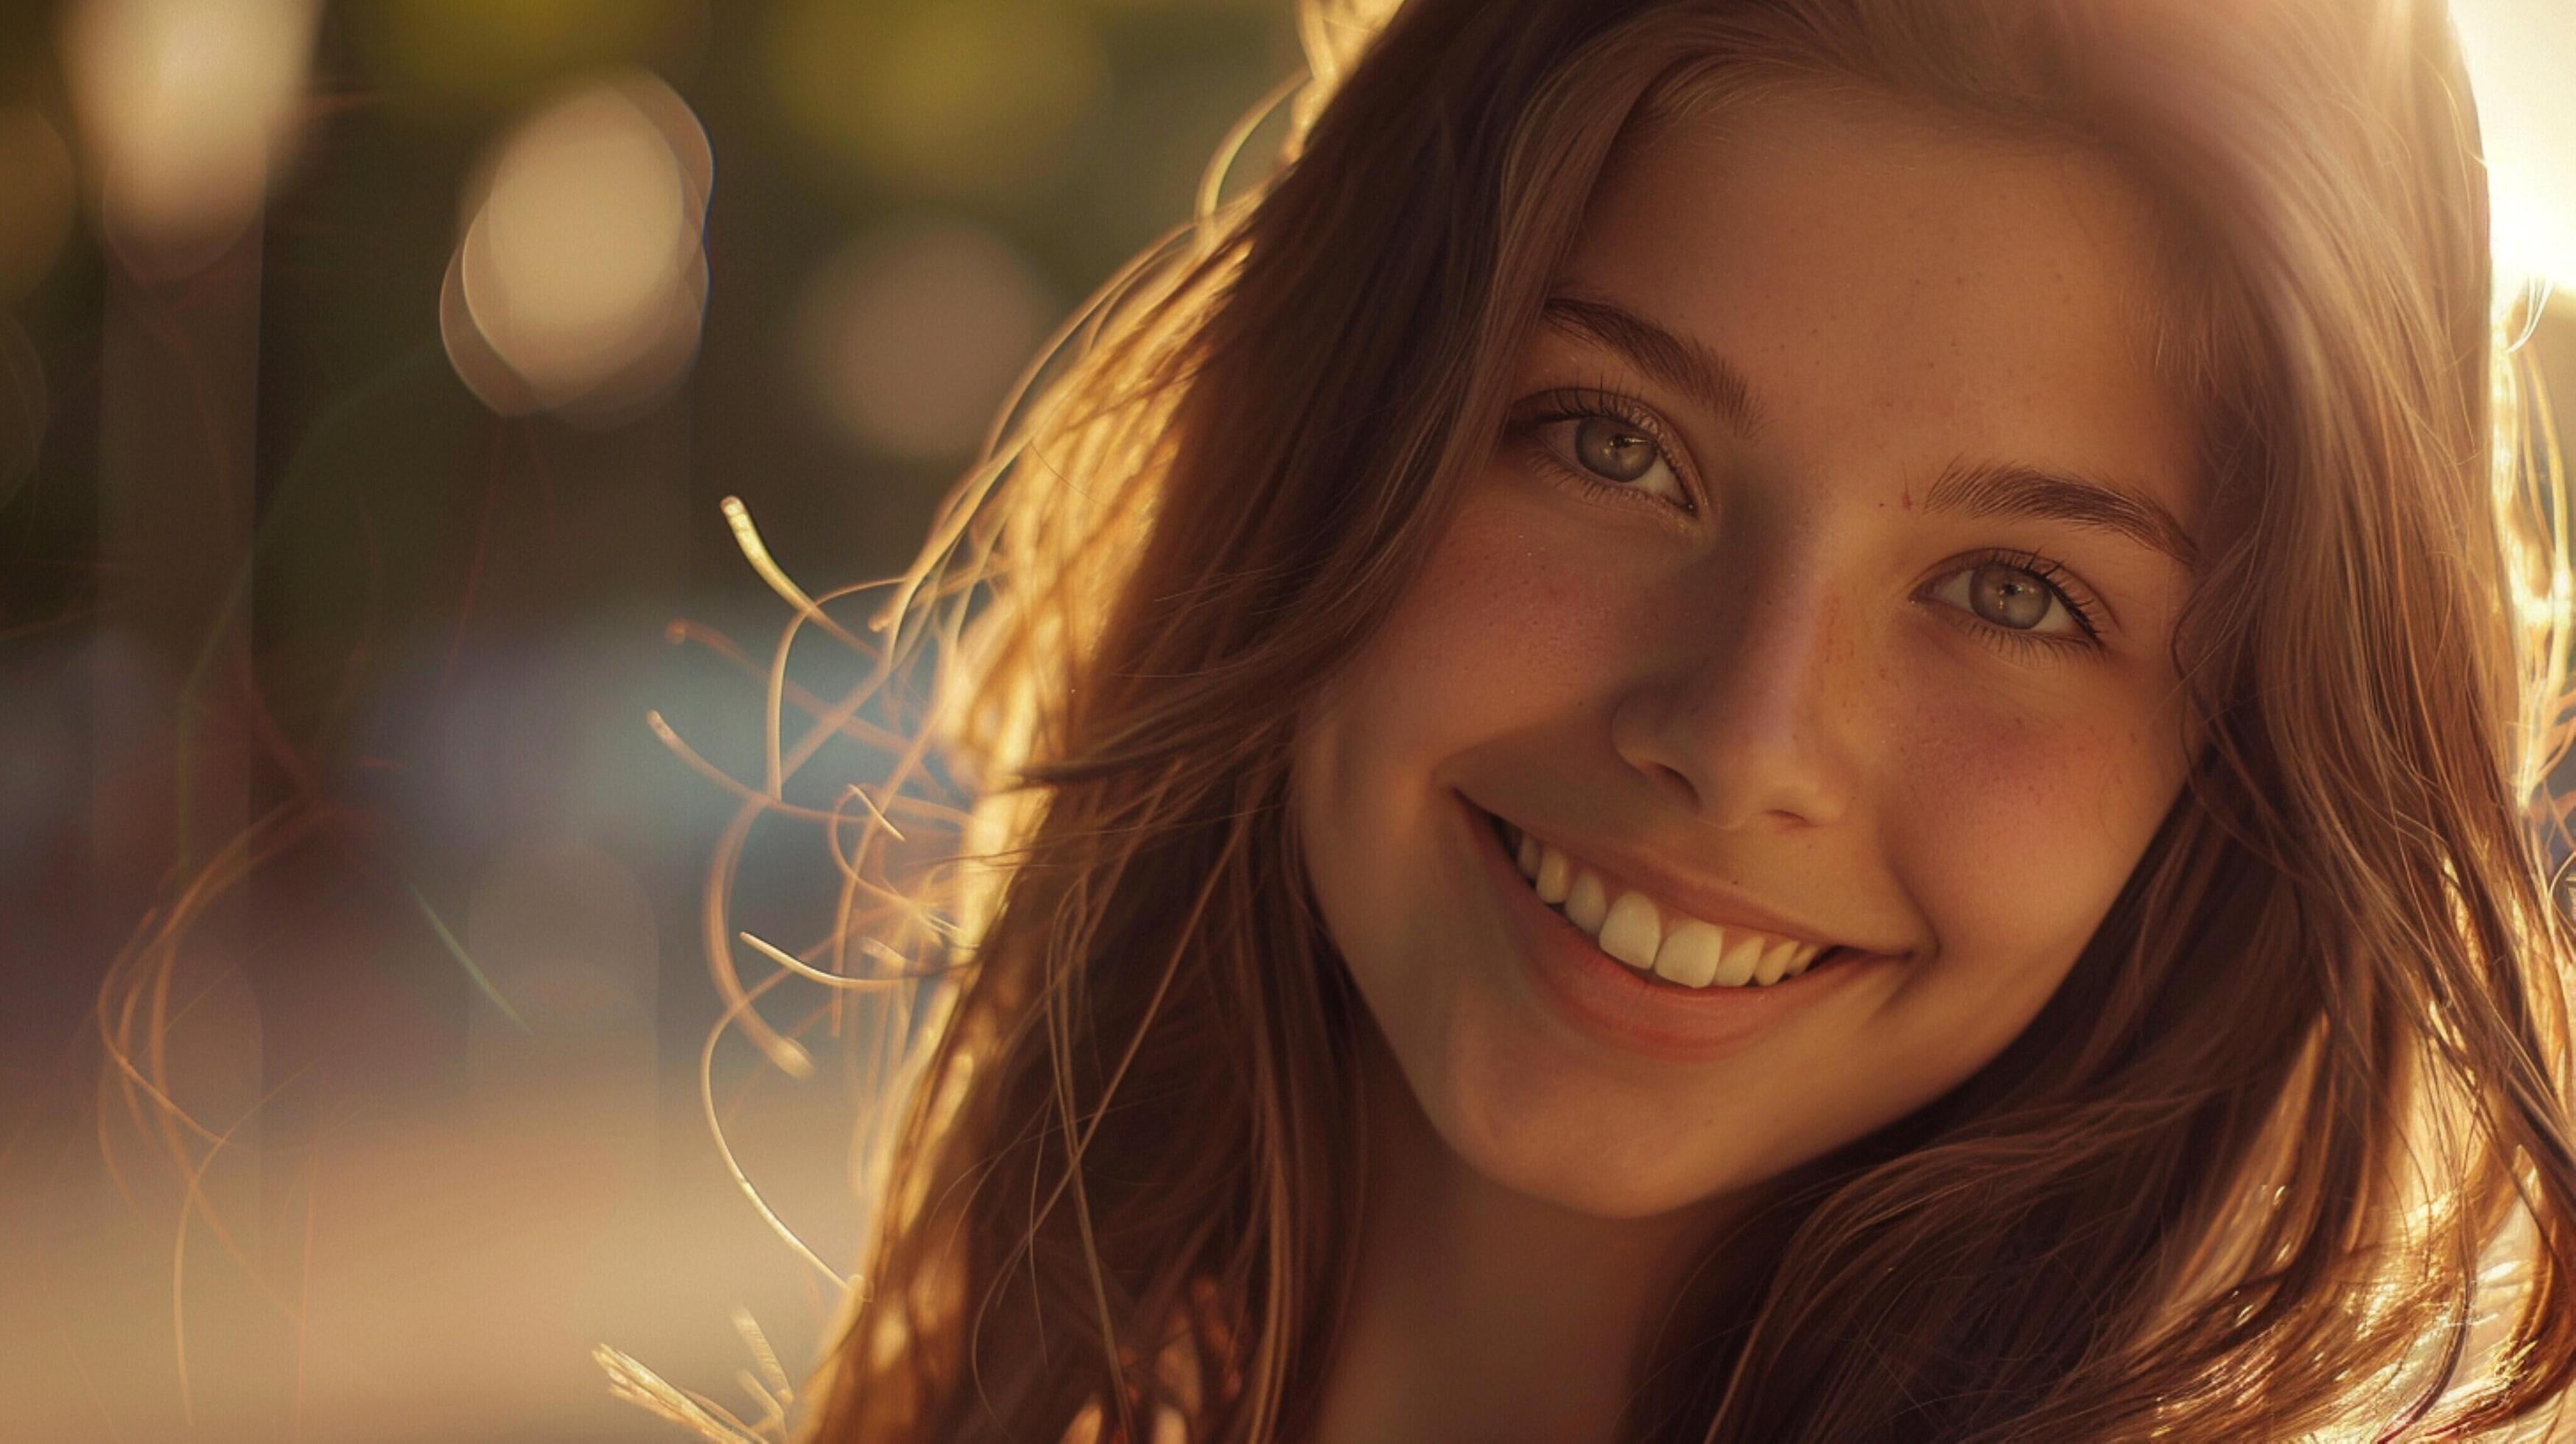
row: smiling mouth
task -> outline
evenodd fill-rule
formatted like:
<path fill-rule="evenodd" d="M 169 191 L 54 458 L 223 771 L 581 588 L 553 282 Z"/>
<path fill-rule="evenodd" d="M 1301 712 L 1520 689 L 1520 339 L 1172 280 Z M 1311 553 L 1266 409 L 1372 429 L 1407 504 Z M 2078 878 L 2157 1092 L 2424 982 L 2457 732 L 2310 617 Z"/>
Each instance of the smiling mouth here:
<path fill-rule="evenodd" d="M 1852 951 L 1847 947 L 1787 937 L 1740 926 L 1722 926 L 1695 918 L 1646 894 L 1609 881 L 1595 869 L 1557 847 L 1528 836 L 1510 823 L 1489 813 L 1484 815 L 1500 846 L 1541 900 L 1587 937 L 1604 954 L 1636 972 L 1688 990 L 1768 988 L 1829 965 Z"/>

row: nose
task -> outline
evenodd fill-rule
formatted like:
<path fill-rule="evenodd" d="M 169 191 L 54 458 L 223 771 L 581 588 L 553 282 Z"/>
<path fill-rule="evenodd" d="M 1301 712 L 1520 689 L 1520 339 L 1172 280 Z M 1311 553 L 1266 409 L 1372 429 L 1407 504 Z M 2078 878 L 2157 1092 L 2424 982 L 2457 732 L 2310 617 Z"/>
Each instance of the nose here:
<path fill-rule="evenodd" d="M 1859 658 L 1824 579 L 1812 567 L 1793 569 L 1775 562 L 1701 580 L 1671 625 L 1675 644 L 1626 688 L 1612 712 L 1612 744 L 1624 760 L 1701 821 L 1717 827 L 1822 825 L 1840 819 L 1850 807 L 1854 783 L 1845 710 Z"/>

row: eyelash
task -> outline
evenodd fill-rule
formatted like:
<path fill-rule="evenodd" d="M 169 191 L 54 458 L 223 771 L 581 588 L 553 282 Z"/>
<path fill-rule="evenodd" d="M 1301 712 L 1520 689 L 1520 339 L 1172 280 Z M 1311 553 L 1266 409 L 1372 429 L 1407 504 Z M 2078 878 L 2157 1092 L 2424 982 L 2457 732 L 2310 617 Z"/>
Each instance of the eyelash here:
<path fill-rule="evenodd" d="M 1630 426 L 1652 443 L 1658 456 L 1679 480 L 1689 476 L 1660 422 L 1631 399 L 1604 388 L 1565 387 L 1534 395 L 1511 424 L 1510 435 L 1559 476 L 1580 486 L 1586 495 L 1625 504 L 1672 505 L 1634 487 L 1603 479 L 1567 462 L 1537 438 L 1541 427 L 1599 417 Z M 1974 632 L 1997 647 L 2024 655 L 2102 650 L 2102 607 L 2085 586 L 2054 559 L 2026 550 L 1992 548 L 1973 554 L 1963 565 L 1934 579 L 1935 583 L 1990 565 L 2003 565 L 2038 579 L 2077 625 L 2078 635 L 2039 633 L 1997 626 L 1967 612 L 1962 614 Z M 1685 509 L 1690 516 L 1700 514 L 1695 498 Z M 1685 493 L 1697 490 L 1691 481 L 1683 480 Z"/>
<path fill-rule="evenodd" d="M 2064 607 L 2077 626 L 2077 634 L 2052 634 L 2012 629 L 1987 623 L 1970 612 L 1961 613 L 1981 636 L 2026 655 L 2103 650 L 2101 605 L 2078 580 L 2054 559 L 2026 550 L 1990 549 L 1973 554 L 1964 565 L 1935 579 L 1936 583 L 1988 565 L 2001 565 L 2033 577 Z"/>
<path fill-rule="evenodd" d="M 1554 389 L 1530 398 L 1524 405 L 1538 409 L 1518 417 L 1512 425 L 1512 435 L 1565 478 L 1582 486 L 1588 495 L 1621 497 L 1624 504 L 1666 504 L 1630 485 L 1608 481 L 1567 463 L 1537 438 L 1541 427 L 1595 418 L 1611 420 L 1633 428 L 1652 443 L 1659 457 L 1673 472 L 1687 493 L 1695 490 L 1682 463 L 1676 459 L 1679 450 L 1658 420 L 1632 399 L 1593 385 Z M 1697 516 L 1700 508 L 1694 497 L 1687 507 L 1687 515 Z"/>

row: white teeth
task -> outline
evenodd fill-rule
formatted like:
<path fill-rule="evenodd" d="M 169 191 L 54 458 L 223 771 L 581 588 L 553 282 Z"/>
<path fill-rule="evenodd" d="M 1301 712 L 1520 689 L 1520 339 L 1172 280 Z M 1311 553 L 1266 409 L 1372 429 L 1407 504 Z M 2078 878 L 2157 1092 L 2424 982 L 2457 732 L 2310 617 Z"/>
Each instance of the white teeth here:
<path fill-rule="evenodd" d="M 1655 957 L 1654 972 L 1669 981 L 1694 988 L 1707 987 L 1715 977 L 1723 943 L 1723 932 L 1714 926 L 1694 919 L 1679 924 L 1663 941 Z"/>
<path fill-rule="evenodd" d="M 1563 904 L 1569 896 L 1572 870 L 1570 859 L 1563 852 L 1552 846 L 1543 846 L 1540 865 L 1535 878 L 1536 890 L 1542 901 L 1552 904 Z"/>
<path fill-rule="evenodd" d="M 1767 987 L 1779 982 L 1783 976 L 1790 956 L 1796 951 L 1796 944 L 1783 940 L 1770 946 L 1763 952 L 1755 974 L 1756 985 Z"/>
<path fill-rule="evenodd" d="M 1562 914 L 1595 940 L 1601 951 L 1627 965 L 1689 988 L 1770 986 L 1805 973 L 1826 949 L 1823 944 L 1771 938 L 1748 931 L 1733 932 L 1696 919 L 1668 916 L 1645 894 L 1625 890 L 1613 900 L 1603 879 L 1561 850 L 1511 828 L 1505 837 L 1519 870 L 1544 902 L 1561 907 Z"/>
<path fill-rule="evenodd" d="M 1576 876 L 1564 903 L 1565 915 L 1585 932 L 1597 936 L 1607 915 L 1607 899 L 1604 885 L 1598 875 L 1585 868 Z"/>
<path fill-rule="evenodd" d="M 1713 981 L 1717 986 L 1741 987 L 1752 981 L 1762 949 L 1762 941 L 1757 935 L 1745 934 L 1730 939 L 1717 967 Z"/>
<path fill-rule="evenodd" d="M 1598 936 L 1598 944 L 1603 952 L 1633 967 L 1649 970 L 1655 963 L 1662 938 L 1661 923 L 1654 904 L 1641 894 L 1625 892 L 1611 904 Z"/>

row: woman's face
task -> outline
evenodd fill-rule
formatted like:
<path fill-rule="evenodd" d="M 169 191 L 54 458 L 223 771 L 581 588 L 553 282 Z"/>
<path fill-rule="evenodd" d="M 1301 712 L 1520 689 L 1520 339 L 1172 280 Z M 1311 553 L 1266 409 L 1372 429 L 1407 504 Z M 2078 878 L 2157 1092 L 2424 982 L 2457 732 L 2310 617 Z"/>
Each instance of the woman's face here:
<path fill-rule="evenodd" d="M 2199 507 L 2195 419 L 2152 369 L 2149 316 L 2163 297 L 2146 205 L 2107 160 L 2076 150 L 1982 139 L 1878 100 L 1793 90 L 1669 127 L 1638 144 L 1604 182 L 1544 322 L 1516 365 L 1512 420 L 1391 619 L 1301 719 L 1294 806 L 1322 916 L 1415 1096 L 1450 1149 L 1496 1183 L 1599 1216 L 1645 1217 L 1761 1182 L 1929 1103 L 1999 1053 L 2058 987 L 2176 797 L 2188 760 L 2169 649 Z"/>

